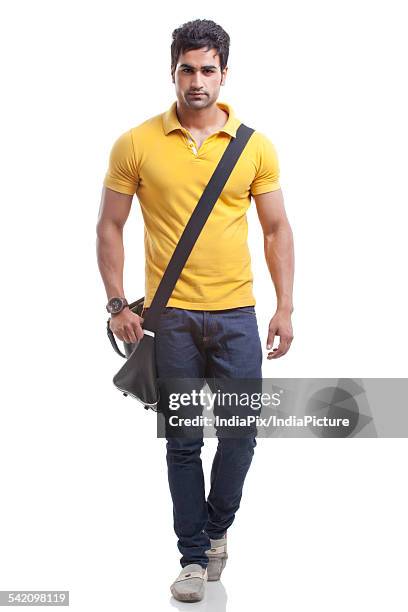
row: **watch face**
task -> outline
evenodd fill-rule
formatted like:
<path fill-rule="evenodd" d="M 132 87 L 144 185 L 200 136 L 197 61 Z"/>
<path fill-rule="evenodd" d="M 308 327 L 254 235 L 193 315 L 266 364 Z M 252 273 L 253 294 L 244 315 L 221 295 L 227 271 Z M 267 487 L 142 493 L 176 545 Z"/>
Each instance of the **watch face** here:
<path fill-rule="evenodd" d="M 122 300 L 118 298 L 112 298 L 109 302 L 109 308 L 111 312 L 111 313 L 115 313 L 119 312 L 122 308 Z"/>

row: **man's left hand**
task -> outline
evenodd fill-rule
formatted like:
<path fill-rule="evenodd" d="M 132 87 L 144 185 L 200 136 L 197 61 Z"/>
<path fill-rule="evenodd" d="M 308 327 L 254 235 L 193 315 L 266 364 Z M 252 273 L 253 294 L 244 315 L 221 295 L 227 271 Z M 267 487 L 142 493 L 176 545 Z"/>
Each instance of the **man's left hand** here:
<path fill-rule="evenodd" d="M 283 311 L 277 310 L 275 314 L 270 321 L 267 342 L 267 350 L 272 349 L 275 337 L 279 335 L 280 339 L 279 345 L 267 354 L 267 359 L 275 359 L 280 357 L 287 353 L 291 345 L 291 343 L 294 337 L 291 320 L 291 311 Z"/>

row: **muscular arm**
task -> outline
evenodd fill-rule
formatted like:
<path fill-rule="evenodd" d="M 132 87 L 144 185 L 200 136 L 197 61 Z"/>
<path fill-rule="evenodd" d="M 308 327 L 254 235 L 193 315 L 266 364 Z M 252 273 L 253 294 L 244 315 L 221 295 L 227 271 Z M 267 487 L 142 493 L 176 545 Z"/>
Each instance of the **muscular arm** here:
<path fill-rule="evenodd" d="M 123 228 L 129 215 L 133 196 L 128 195 L 114 191 L 106 187 L 103 187 L 102 195 L 97 224 L 96 228 L 97 238 L 96 244 L 98 265 L 105 287 L 108 299 L 115 296 L 124 296 L 123 281 L 124 256 L 123 235 Z"/>
<path fill-rule="evenodd" d="M 97 238 L 96 242 L 97 258 L 98 264 L 108 299 L 115 296 L 124 296 L 123 280 L 124 258 L 123 229 L 130 212 L 133 196 L 117 192 L 104 186 L 103 189 L 96 229 Z M 140 326 L 140 318 L 126 307 L 122 312 L 111 317 L 110 327 L 119 338 L 127 342 L 135 342 L 143 336 L 143 332 Z"/>
<path fill-rule="evenodd" d="M 294 250 L 292 231 L 285 210 L 282 189 L 269 192 L 254 196 L 258 215 L 262 227 L 264 238 L 264 251 L 267 264 L 274 284 L 277 297 L 277 310 L 270 323 L 267 344 L 267 348 L 272 348 L 275 336 L 280 335 L 280 343 L 278 348 L 268 355 L 268 359 L 280 357 L 288 351 L 293 337 L 291 322 L 291 315 L 293 311 Z"/>

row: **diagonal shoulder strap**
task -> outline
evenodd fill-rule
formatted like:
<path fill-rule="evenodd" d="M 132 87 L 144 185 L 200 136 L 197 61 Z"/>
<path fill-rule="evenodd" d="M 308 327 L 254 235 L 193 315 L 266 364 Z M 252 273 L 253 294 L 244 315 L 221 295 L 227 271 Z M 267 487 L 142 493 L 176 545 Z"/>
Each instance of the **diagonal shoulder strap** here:
<path fill-rule="evenodd" d="M 144 316 L 143 328 L 154 332 L 157 328 L 160 316 L 170 297 L 187 260 L 208 218 L 241 154 L 254 130 L 241 123 L 237 130 L 236 137 L 232 137 L 193 212 L 180 238 L 150 305 Z"/>

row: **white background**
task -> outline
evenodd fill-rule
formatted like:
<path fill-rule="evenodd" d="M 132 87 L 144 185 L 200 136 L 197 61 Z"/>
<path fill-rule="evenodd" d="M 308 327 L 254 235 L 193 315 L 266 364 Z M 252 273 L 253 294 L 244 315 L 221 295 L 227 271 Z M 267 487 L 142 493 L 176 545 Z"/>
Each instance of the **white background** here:
<path fill-rule="evenodd" d="M 72 610 L 86 612 L 183 609 L 170 596 L 169 586 L 180 570 L 165 463 L 165 442 L 155 438 L 155 417 L 114 389 L 111 378 L 123 362 L 110 348 L 106 335 L 106 296 L 96 263 L 95 228 L 103 180 L 112 143 L 121 132 L 168 108 L 175 98 L 170 76 L 170 42 L 173 29 L 194 18 L 210 18 L 221 24 L 231 36 L 229 73 L 219 99 L 230 103 L 241 120 L 268 135 L 278 150 L 286 208 L 295 236 L 294 340 L 290 352 L 278 361 L 264 361 L 264 377 L 406 377 L 407 330 L 406 253 L 407 153 L 406 26 L 403 2 L 327 1 L 251 2 L 240 6 L 208 1 L 201 11 L 197 3 L 74 2 L 16 2 L 2 13 L 2 239 L 1 243 L 3 371 L 1 421 L 0 589 L 70 589 Z M 244 489 L 243 502 L 229 536 L 229 560 L 221 584 L 208 584 L 207 597 L 195 610 L 323 611 L 406 610 L 406 476 L 407 440 L 303 440 L 260 440 Z M 275 306 L 275 296 L 264 258 L 261 230 L 253 203 L 248 215 L 258 322 L 265 353 L 267 327 Z M 126 228 L 125 292 L 132 301 L 144 294 L 142 219 L 136 198 Z M 215 440 L 207 440 L 203 451 L 207 488 Z"/>

